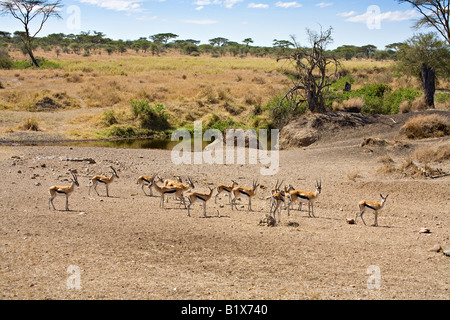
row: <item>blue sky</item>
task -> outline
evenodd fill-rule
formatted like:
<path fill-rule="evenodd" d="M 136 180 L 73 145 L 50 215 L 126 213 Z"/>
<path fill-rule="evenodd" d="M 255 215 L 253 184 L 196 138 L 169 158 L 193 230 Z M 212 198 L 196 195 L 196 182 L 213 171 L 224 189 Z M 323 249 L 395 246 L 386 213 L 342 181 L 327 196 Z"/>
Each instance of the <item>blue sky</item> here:
<path fill-rule="evenodd" d="M 359 46 L 371 44 L 383 50 L 385 45 L 406 40 L 416 32 L 411 27 L 418 14 L 408 4 L 400 4 L 395 0 L 368 1 L 314 0 L 278 0 L 272 1 L 248 0 L 62 0 L 64 6 L 61 11 L 62 19 L 49 20 L 39 35 L 44 36 L 51 33 L 77 34 L 83 31 L 101 31 L 108 37 L 114 39 L 134 40 L 140 37 L 147 37 L 154 34 L 170 32 L 179 35 L 179 39 L 191 39 L 200 40 L 202 44 L 215 37 L 222 37 L 241 43 L 246 38 L 252 38 L 255 46 L 272 46 L 273 40 L 289 40 L 291 35 L 295 35 L 299 43 L 306 45 L 306 28 L 317 30 L 332 26 L 334 42 L 330 45 L 330 49 L 346 44 Z M 12 32 L 22 30 L 22 26 L 13 18 L 0 16 L 0 30 Z"/>

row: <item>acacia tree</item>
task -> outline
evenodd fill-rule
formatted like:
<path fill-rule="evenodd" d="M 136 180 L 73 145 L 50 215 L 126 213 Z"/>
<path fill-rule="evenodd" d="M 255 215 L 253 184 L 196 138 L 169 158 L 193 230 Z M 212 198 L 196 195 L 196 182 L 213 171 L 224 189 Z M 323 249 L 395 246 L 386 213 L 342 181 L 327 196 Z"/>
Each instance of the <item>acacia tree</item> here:
<path fill-rule="evenodd" d="M 450 46 L 450 0 L 398 0 L 398 2 L 403 3 L 408 3 L 412 5 L 421 14 L 422 18 L 417 21 L 415 25 L 417 29 L 424 26 L 429 27 L 435 28 L 444 38 Z"/>
<path fill-rule="evenodd" d="M 307 29 L 310 45 L 310 47 L 301 47 L 292 35 L 291 37 L 295 46 L 293 53 L 285 57 L 280 57 L 276 60 L 286 59 L 292 63 L 296 70 L 294 85 L 287 91 L 280 101 L 279 105 L 273 113 L 280 116 L 276 121 L 281 127 L 288 118 L 297 112 L 301 104 L 306 103 L 308 110 L 312 112 L 321 113 L 326 112 L 325 101 L 326 92 L 331 84 L 330 69 L 334 67 L 336 74 L 339 64 L 337 59 L 327 53 L 326 50 L 327 45 L 332 42 L 331 34 L 333 29 L 331 27 L 325 31 L 315 32 Z"/>
<path fill-rule="evenodd" d="M 39 67 L 39 63 L 34 56 L 33 51 L 33 40 L 42 29 L 46 21 L 51 17 L 61 18 L 58 11 L 62 7 L 61 0 L 56 0 L 52 2 L 44 0 L 0 0 L 0 13 L 13 16 L 14 18 L 19 20 L 24 25 L 25 32 L 21 38 L 25 51 L 29 56 L 33 64 L 37 67 Z M 37 31 L 33 32 L 30 29 L 31 23 L 39 19 L 39 16 L 41 20 L 37 22 Z"/>

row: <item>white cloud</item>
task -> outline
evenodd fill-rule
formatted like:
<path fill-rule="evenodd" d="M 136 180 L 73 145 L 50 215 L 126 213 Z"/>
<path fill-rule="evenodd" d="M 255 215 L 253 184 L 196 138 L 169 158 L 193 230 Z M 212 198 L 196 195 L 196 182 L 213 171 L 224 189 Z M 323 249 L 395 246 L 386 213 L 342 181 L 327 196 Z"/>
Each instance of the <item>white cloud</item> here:
<path fill-rule="evenodd" d="M 350 12 L 345 12 L 339 13 L 336 15 L 343 17 L 349 17 L 354 15 L 357 13 L 354 11 L 348 11 Z"/>
<path fill-rule="evenodd" d="M 316 6 L 322 8 L 331 6 L 334 4 L 331 2 L 329 3 L 321 2 L 317 4 L 316 5 Z"/>
<path fill-rule="evenodd" d="M 214 20 L 209 20 L 205 19 L 207 20 L 183 20 L 184 23 L 194 24 L 205 25 L 214 24 L 218 22 Z"/>
<path fill-rule="evenodd" d="M 225 0 L 224 3 L 225 7 L 227 8 L 231 8 L 236 4 L 244 1 L 242 0 Z"/>
<path fill-rule="evenodd" d="M 220 4 L 223 2 L 221 1 L 216 1 L 218 0 L 213 1 L 209 0 L 198 0 L 193 3 L 195 5 L 201 6 L 213 4 Z"/>
<path fill-rule="evenodd" d="M 362 23 L 367 23 L 367 21 L 377 21 L 381 22 L 384 21 L 393 22 L 397 22 L 409 20 L 414 19 L 418 17 L 418 13 L 413 9 L 405 11 L 390 11 L 382 13 L 381 12 L 376 14 L 369 11 L 361 15 L 354 16 L 347 19 L 344 21 Z"/>
<path fill-rule="evenodd" d="M 197 0 L 193 2 L 193 5 L 195 5 L 203 8 L 199 9 L 196 10 L 200 10 L 204 8 L 204 6 L 211 5 L 220 5 L 225 7 L 226 8 L 232 8 L 238 3 L 243 2 L 243 0 L 223 0 L 225 1 L 219 0 Z"/>
<path fill-rule="evenodd" d="M 290 2 L 282 2 L 280 1 L 276 3 L 275 4 L 276 7 L 289 8 L 297 8 L 302 7 L 302 4 L 297 3 L 296 1 Z"/>
<path fill-rule="evenodd" d="M 143 2 L 143 0 L 77 0 L 80 2 L 98 6 L 107 9 L 117 11 L 140 11 L 142 10 L 141 6 L 141 2 Z"/>
<path fill-rule="evenodd" d="M 248 8 L 266 9 L 269 8 L 269 5 L 260 3 L 256 4 L 257 3 L 250 3 L 249 5 L 248 3 Z"/>

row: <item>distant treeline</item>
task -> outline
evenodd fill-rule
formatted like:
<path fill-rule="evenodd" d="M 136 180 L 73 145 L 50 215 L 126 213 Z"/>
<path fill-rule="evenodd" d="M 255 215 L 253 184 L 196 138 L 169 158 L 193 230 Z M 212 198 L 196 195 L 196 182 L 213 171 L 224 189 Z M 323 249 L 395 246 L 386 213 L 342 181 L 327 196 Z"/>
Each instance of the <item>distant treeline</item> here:
<path fill-rule="evenodd" d="M 54 51 L 58 55 L 62 53 L 88 56 L 105 52 L 109 54 L 133 51 L 140 53 L 155 55 L 160 55 L 170 51 L 176 50 L 183 54 L 194 56 L 209 54 L 214 57 L 227 56 L 251 56 L 258 57 L 288 55 L 294 49 L 294 45 L 291 41 L 273 39 L 273 47 L 252 46 L 253 40 L 249 38 L 244 39 L 240 43 L 221 37 L 210 39 L 208 44 L 200 44 L 201 41 L 192 39 L 178 40 L 178 35 L 171 33 L 162 33 L 140 38 L 136 40 L 114 40 L 106 37 L 104 33 L 95 31 L 87 31 L 76 35 L 72 34 L 54 33 L 47 36 L 34 39 L 33 44 L 35 49 L 39 47 L 45 51 Z M 378 60 L 387 60 L 396 59 L 396 54 L 399 44 L 397 43 L 386 46 L 386 50 L 379 50 L 375 45 L 356 46 L 346 45 L 327 51 L 337 58 L 349 60 L 353 58 L 370 58 Z M 12 34 L 4 31 L 0 31 L 0 50 L 4 52 L 15 50 L 22 50 L 26 54 L 21 38 L 25 33 L 21 31 L 17 31 Z"/>

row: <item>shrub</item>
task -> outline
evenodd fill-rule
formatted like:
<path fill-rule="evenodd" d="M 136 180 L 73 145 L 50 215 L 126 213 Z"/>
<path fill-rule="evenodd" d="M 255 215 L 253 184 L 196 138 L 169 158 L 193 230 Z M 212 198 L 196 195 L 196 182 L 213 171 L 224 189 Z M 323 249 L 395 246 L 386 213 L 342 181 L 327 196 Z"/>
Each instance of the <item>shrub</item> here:
<path fill-rule="evenodd" d="M 112 109 L 111 109 L 103 112 L 103 120 L 106 125 L 109 126 L 113 125 L 118 123 L 118 121 L 114 110 Z"/>
<path fill-rule="evenodd" d="M 446 143 L 448 144 L 439 145 L 434 148 L 430 147 L 423 147 L 416 150 L 413 157 L 415 160 L 420 161 L 424 163 L 433 162 L 441 162 L 443 161 L 450 160 L 450 144 Z"/>
<path fill-rule="evenodd" d="M 365 104 L 363 99 L 359 97 L 354 97 L 356 98 L 351 98 L 347 100 L 342 103 L 342 107 L 344 111 L 353 112 L 361 112 Z"/>
<path fill-rule="evenodd" d="M 31 117 L 26 119 L 25 120 L 19 128 L 19 129 L 31 131 L 39 131 L 39 127 L 38 122 L 35 118 Z"/>
<path fill-rule="evenodd" d="M 11 69 L 13 66 L 13 62 L 8 53 L 8 52 L 5 51 L 0 49 L 0 69 Z"/>
<path fill-rule="evenodd" d="M 396 114 L 400 112 L 400 105 L 404 102 L 412 103 L 416 99 L 421 96 L 421 92 L 417 90 L 410 88 L 405 89 L 399 89 L 389 93 L 385 97 L 383 103 L 383 114 Z"/>
<path fill-rule="evenodd" d="M 421 97 L 417 97 L 411 104 L 411 110 L 414 111 L 419 111 L 426 110 L 428 107 L 424 96 L 419 96 Z"/>
<path fill-rule="evenodd" d="M 149 100 L 131 100 L 131 111 L 134 118 L 140 120 L 140 127 L 147 129 L 160 130 L 164 130 L 170 128 L 168 121 L 169 115 L 166 111 L 165 107 L 161 104 L 156 104 L 151 106 L 148 101 Z"/>
<path fill-rule="evenodd" d="M 107 136 L 116 137 L 125 137 L 129 138 L 138 136 L 139 135 L 139 131 L 135 126 L 131 125 L 121 125 L 115 124 L 108 129 L 106 133 Z"/>
<path fill-rule="evenodd" d="M 442 116 L 435 114 L 431 114 L 429 115 L 419 115 L 415 117 L 410 119 L 403 125 L 401 129 L 401 133 L 405 134 L 408 138 L 413 139 L 417 139 L 437 137 L 441 137 L 450 134 L 450 124 L 449 120 L 446 116 Z"/>

